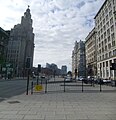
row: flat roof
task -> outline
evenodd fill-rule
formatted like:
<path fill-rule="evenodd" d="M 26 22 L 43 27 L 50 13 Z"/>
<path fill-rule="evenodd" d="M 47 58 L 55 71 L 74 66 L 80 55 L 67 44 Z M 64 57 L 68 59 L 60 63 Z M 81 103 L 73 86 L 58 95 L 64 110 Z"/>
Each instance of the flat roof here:
<path fill-rule="evenodd" d="M 94 18 L 95 20 L 96 18 L 100 12 L 102 8 L 103 8 L 107 1 L 108 0 L 105 0 L 105 1 L 99 10 Z"/>

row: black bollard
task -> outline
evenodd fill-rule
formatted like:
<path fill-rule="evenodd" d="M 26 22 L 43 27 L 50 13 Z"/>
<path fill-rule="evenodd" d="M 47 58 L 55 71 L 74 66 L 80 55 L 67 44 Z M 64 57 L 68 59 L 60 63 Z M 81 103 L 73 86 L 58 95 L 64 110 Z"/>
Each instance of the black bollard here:
<path fill-rule="evenodd" d="M 82 81 L 82 93 L 83 91 L 83 79 Z"/>
<path fill-rule="evenodd" d="M 33 80 L 31 83 L 31 94 L 33 94 Z"/>
<path fill-rule="evenodd" d="M 29 85 L 29 74 L 30 70 L 28 68 L 28 72 L 27 81 L 27 86 L 26 95 L 28 95 L 28 91 Z"/>
<path fill-rule="evenodd" d="M 102 86 L 101 88 L 102 80 L 100 78 L 100 93 L 102 90 Z"/>
<path fill-rule="evenodd" d="M 64 79 L 64 93 L 65 91 L 65 77 Z"/>
<path fill-rule="evenodd" d="M 46 84 L 45 89 L 45 93 L 47 93 L 47 78 L 46 80 Z"/>

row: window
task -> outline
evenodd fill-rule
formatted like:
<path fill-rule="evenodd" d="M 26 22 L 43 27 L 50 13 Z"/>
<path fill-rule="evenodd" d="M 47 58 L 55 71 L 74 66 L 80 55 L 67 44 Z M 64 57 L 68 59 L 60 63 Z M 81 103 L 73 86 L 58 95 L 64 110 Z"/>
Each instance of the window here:
<path fill-rule="evenodd" d="M 100 27 L 102 27 L 102 21 L 100 24 Z"/>
<path fill-rule="evenodd" d="M 112 47 L 115 47 L 115 41 L 112 41 Z"/>
<path fill-rule="evenodd" d="M 107 51 L 107 44 L 105 47 L 105 51 Z"/>
<path fill-rule="evenodd" d="M 106 22 L 108 19 L 108 14 L 106 17 Z"/>
<path fill-rule="evenodd" d="M 106 32 L 104 32 L 104 38 L 106 38 Z"/>
<path fill-rule="evenodd" d="M 104 55 L 102 55 L 102 59 L 104 59 Z"/>
<path fill-rule="evenodd" d="M 112 15 L 112 9 L 109 13 L 109 17 L 113 16 Z"/>
<path fill-rule="evenodd" d="M 111 28 L 111 32 L 115 31 L 114 30 L 114 25 L 112 25 Z"/>
<path fill-rule="evenodd" d="M 106 67 L 108 67 L 108 61 L 106 61 Z"/>
<path fill-rule="evenodd" d="M 101 32 L 102 34 L 103 30 L 101 27 Z"/>
<path fill-rule="evenodd" d="M 112 41 L 114 41 L 114 37 L 115 39 L 114 34 L 115 33 L 112 33 L 111 36 Z"/>
<path fill-rule="evenodd" d="M 108 49 L 111 49 L 111 43 L 108 44 Z"/>
<path fill-rule="evenodd" d="M 103 67 L 105 67 L 105 62 L 103 62 Z"/>
<path fill-rule="evenodd" d="M 105 44 L 107 43 L 107 39 L 104 40 Z"/>
<path fill-rule="evenodd" d="M 106 15 L 108 13 L 108 9 L 106 7 L 105 11 Z"/>
<path fill-rule="evenodd" d="M 113 23 L 113 16 L 110 20 L 110 25 L 114 24 Z"/>
<path fill-rule="evenodd" d="M 103 28 L 105 32 L 106 29 L 106 26 L 104 24 Z"/>
<path fill-rule="evenodd" d="M 105 56 L 105 58 L 108 58 L 108 53 L 106 53 Z"/>
<path fill-rule="evenodd" d="M 109 27 L 109 21 L 106 23 L 107 27 Z"/>
<path fill-rule="evenodd" d="M 104 47 L 102 47 L 102 54 L 104 51 Z"/>
<path fill-rule="evenodd" d="M 103 25 L 105 22 L 105 17 L 103 20 Z"/>
<path fill-rule="evenodd" d="M 112 52 L 110 50 L 109 55 L 110 58 L 112 56 Z"/>
<path fill-rule="evenodd" d="M 114 50 L 113 51 L 113 56 L 115 56 L 116 54 L 116 49 Z"/>
<path fill-rule="evenodd" d="M 112 60 L 110 60 L 110 67 L 112 64 Z"/>
<path fill-rule="evenodd" d="M 109 37 L 110 33 L 110 29 L 107 30 L 107 34 Z"/>
<path fill-rule="evenodd" d="M 103 39 L 103 33 L 101 36 L 101 39 Z"/>
<path fill-rule="evenodd" d="M 109 3 L 108 8 L 111 9 L 111 3 Z"/>
<path fill-rule="evenodd" d="M 110 40 L 110 36 L 108 36 L 108 43 Z"/>

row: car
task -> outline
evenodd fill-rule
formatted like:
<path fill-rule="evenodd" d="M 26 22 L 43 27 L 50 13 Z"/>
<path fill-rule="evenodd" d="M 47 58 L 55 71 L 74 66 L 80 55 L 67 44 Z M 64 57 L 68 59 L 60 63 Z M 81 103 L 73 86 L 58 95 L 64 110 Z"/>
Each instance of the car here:
<path fill-rule="evenodd" d="M 85 77 L 81 76 L 76 79 L 79 81 L 81 81 L 85 79 L 83 78 Z"/>
<path fill-rule="evenodd" d="M 68 75 L 67 74 L 65 81 L 72 81 L 72 77 Z"/>
<path fill-rule="evenodd" d="M 110 84 L 111 82 L 111 80 L 107 79 L 103 79 L 103 83 L 106 84 Z"/>

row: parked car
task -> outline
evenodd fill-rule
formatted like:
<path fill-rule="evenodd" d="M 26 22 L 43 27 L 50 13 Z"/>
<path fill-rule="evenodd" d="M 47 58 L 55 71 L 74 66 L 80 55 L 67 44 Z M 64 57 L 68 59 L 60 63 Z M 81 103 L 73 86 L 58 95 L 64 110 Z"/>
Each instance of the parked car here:
<path fill-rule="evenodd" d="M 110 84 L 111 82 L 111 80 L 107 79 L 103 79 L 103 83 L 106 84 Z"/>
<path fill-rule="evenodd" d="M 68 75 L 67 74 L 65 81 L 72 81 L 72 77 Z"/>
<path fill-rule="evenodd" d="M 81 76 L 76 79 L 80 81 L 81 81 L 85 79 L 85 77 Z"/>

